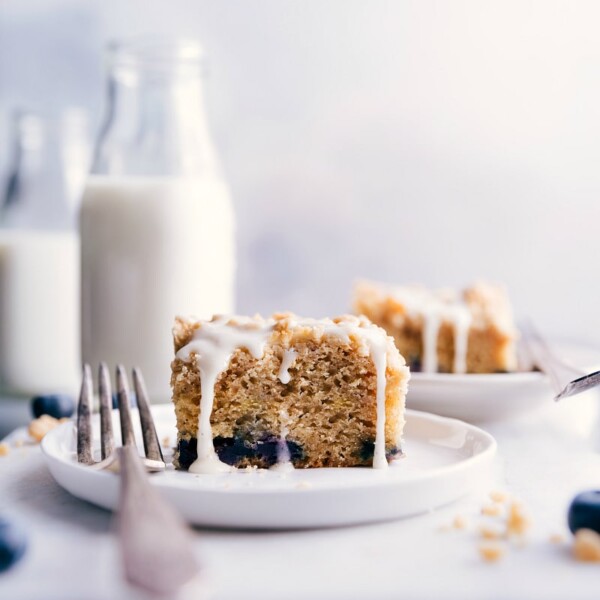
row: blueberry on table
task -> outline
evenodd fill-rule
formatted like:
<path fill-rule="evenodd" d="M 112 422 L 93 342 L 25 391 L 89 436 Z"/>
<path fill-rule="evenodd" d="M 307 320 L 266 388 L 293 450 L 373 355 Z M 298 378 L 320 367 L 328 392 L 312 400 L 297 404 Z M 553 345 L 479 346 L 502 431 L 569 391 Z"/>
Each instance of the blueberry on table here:
<path fill-rule="evenodd" d="M 38 396 L 32 399 L 32 411 L 35 419 L 45 414 L 58 419 L 69 417 L 74 413 L 75 407 L 75 402 L 72 396 L 63 394 L 51 394 Z"/>
<path fill-rule="evenodd" d="M 588 491 L 578 494 L 571 503 L 568 513 L 568 525 L 572 533 L 584 528 L 593 530 L 600 533 L 600 491 Z"/>
<path fill-rule="evenodd" d="M 0 517 L 0 572 L 7 570 L 17 562 L 24 555 L 27 545 L 27 537 L 24 529 L 18 523 L 7 520 L 6 518 Z"/>

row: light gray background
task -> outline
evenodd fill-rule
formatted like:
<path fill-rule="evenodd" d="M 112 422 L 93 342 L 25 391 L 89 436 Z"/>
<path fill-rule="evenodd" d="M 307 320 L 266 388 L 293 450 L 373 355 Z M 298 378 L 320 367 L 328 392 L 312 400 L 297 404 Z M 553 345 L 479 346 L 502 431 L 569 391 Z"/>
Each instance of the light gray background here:
<path fill-rule="evenodd" d="M 289 309 L 316 316 L 346 311 L 352 279 L 363 276 L 397 282 L 457 285 L 482 277 L 507 282 L 519 315 L 532 315 L 549 334 L 600 343 L 599 293 L 600 223 L 600 2 L 513 1 L 251 0 L 97 1 L 3 0 L 0 6 L 0 115 L 3 133 L 0 167 L 6 165 L 6 120 L 10 109 L 22 105 L 53 111 L 72 104 L 89 108 L 97 124 L 103 104 L 102 46 L 109 38 L 140 33 L 195 34 L 203 40 L 209 61 L 207 88 L 212 129 L 233 193 L 239 220 L 239 311 L 248 312 Z"/>

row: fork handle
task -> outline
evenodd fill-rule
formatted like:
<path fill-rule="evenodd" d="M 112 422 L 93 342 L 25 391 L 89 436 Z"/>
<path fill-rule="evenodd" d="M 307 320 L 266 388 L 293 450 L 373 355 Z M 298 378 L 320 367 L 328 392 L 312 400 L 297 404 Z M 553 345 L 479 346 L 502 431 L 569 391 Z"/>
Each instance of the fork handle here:
<path fill-rule="evenodd" d="M 117 448 L 121 475 L 121 486 L 119 506 L 119 537 L 126 579 L 132 584 L 155 594 L 173 594 L 192 579 L 200 571 L 194 555 L 190 532 L 179 516 L 163 499 L 149 481 L 135 446 L 129 445 Z"/>

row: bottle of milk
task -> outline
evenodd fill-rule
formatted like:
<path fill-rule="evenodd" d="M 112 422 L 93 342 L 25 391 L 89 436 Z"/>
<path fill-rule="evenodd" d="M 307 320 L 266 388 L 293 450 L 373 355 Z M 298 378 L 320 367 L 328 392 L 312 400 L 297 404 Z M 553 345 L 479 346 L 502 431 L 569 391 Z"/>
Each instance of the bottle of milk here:
<path fill-rule="evenodd" d="M 69 109 L 59 117 L 50 117 L 28 112 L 17 113 L 13 120 L 13 157 L 0 208 L 0 389 L 12 395 L 29 395 L 58 392 L 76 393 L 80 377 L 79 243 L 76 228 L 76 207 L 85 175 L 89 167 L 89 147 L 86 115 L 77 109 Z"/>
<path fill-rule="evenodd" d="M 151 401 L 164 402 L 170 399 L 170 364 L 173 357 L 172 328 L 176 314 L 210 318 L 213 314 L 233 312 L 235 254 L 233 211 L 228 188 L 222 177 L 207 125 L 203 100 L 201 46 L 195 41 L 143 39 L 112 46 L 109 53 L 108 105 L 81 207 L 82 315 L 82 358 L 95 369 L 100 361 L 142 367 Z"/>

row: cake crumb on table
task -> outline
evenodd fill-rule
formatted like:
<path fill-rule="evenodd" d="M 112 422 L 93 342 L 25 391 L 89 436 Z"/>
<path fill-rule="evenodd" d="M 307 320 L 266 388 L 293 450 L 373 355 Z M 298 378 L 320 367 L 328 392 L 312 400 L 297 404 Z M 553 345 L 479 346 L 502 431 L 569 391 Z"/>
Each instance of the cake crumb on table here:
<path fill-rule="evenodd" d="M 600 535 L 595 531 L 588 529 L 579 529 L 575 535 L 573 549 L 574 556 L 577 560 L 585 562 L 600 562 Z"/>
<path fill-rule="evenodd" d="M 456 529 L 464 529 L 467 527 L 467 523 L 466 519 L 462 516 L 461 515 L 457 515 L 454 519 L 453 523 L 453 527 Z"/>
<path fill-rule="evenodd" d="M 8 444 L 6 443 L 0 443 L 0 457 L 2 457 L 7 456 L 10 452 L 10 448 Z"/>
<path fill-rule="evenodd" d="M 483 515 L 490 516 L 501 516 L 503 512 L 503 507 L 499 504 L 487 504 L 482 507 L 481 512 Z"/>
<path fill-rule="evenodd" d="M 296 489 L 310 489 L 312 486 L 309 482 L 305 481 L 301 481 L 296 484 Z"/>
<path fill-rule="evenodd" d="M 503 558 L 506 553 L 505 548 L 498 544 L 490 543 L 484 543 L 479 545 L 478 550 L 481 557 L 484 561 L 489 562 L 495 562 Z"/>
<path fill-rule="evenodd" d="M 480 527 L 479 531 L 482 538 L 490 540 L 494 539 L 498 539 L 503 537 L 503 532 L 496 528 L 484 525 Z"/>
<path fill-rule="evenodd" d="M 490 492 L 489 496 L 492 501 L 498 503 L 503 503 L 507 501 L 509 497 L 507 493 L 502 491 L 496 490 L 491 492 Z"/>
<path fill-rule="evenodd" d="M 549 535 L 548 541 L 553 544 L 560 544 L 564 542 L 566 537 L 562 534 L 556 533 Z"/>
<path fill-rule="evenodd" d="M 43 415 L 31 422 L 28 429 L 29 434 L 35 441 L 40 442 L 47 433 L 63 422 L 69 419 L 57 419 L 48 415 Z"/>
<path fill-rule="evenodd" d="M 517 502 L 512 502 L 509 508 L 506 525 L 508 534 L 521 536 L 530 528 L 531 524 L 529 519 L 524 511 L 522 505 Z"/>

